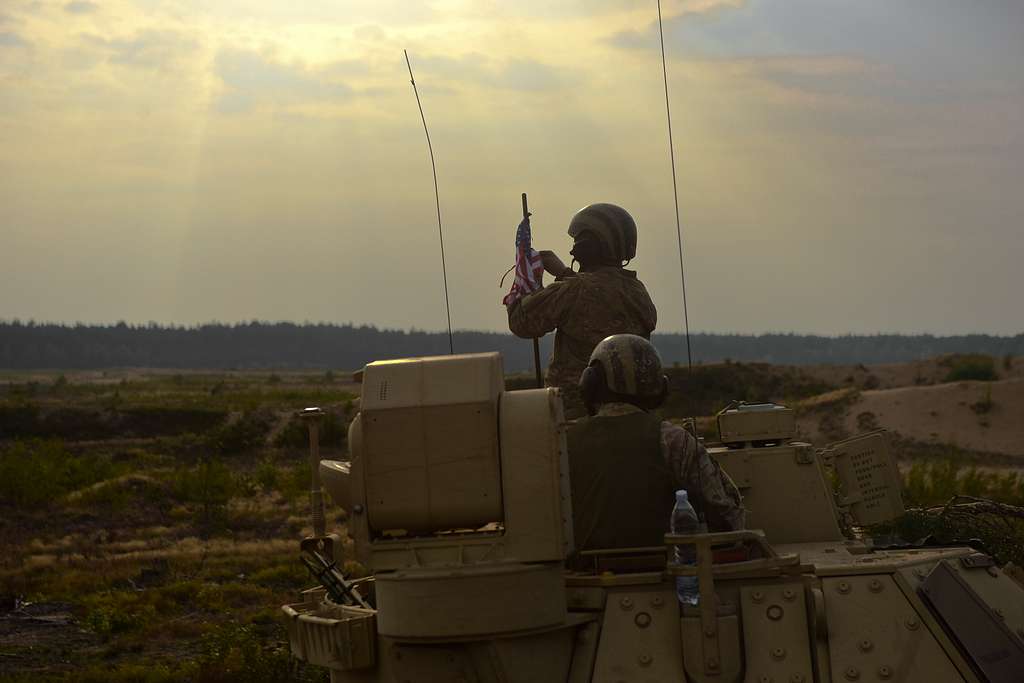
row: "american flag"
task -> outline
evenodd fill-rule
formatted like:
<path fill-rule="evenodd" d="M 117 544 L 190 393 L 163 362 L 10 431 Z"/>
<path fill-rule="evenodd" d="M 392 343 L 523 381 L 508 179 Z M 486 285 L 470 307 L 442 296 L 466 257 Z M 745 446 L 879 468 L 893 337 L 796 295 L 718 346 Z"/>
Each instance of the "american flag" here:
<path fill-rule="evenodd" d="M 543 287 L 542 281 L 543 267 L 539 253 L 531 247 L 531 232 L 529 218 L 524 218 L 517 228 L 515 244 L 516 244 L 515 275 L 510 292 L 503 298 L 502 303 L 507 306 L 517 301 L 522 297 Z"/>

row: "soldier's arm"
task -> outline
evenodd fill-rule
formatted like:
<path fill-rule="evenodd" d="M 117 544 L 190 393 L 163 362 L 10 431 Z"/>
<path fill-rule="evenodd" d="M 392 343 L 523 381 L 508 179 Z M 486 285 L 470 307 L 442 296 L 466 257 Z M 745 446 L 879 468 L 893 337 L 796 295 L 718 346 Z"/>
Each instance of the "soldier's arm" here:
<path fill-rule="evenodd" d="M 710 455 L 699 441 L 683 428 L 666 421 L 662 425 L 662 442 L 663 452 L 673 473 L 675 487 L 685 489 L 702 502 L 709 529 L 713 531 L 744 529 L 745 513 L 738 488 Z"/>
<path fill-rule="evenodd" d="M 558 280 L 538 291 L 524 297 L 510 305 L 507 310 L 510 331 L 519 337 L 528 338 L 540 337 L 552 331 L 561 324 L 571 306 L 574 295 L 574 279 Z"/>

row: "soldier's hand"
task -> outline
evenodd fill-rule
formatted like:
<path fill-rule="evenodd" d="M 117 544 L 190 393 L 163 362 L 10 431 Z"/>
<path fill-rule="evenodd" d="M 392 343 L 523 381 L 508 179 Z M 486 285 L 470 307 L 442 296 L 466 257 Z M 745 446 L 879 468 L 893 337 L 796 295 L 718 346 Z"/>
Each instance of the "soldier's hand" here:
<path fill-rule="evenodd" d="M 571 269 L 567 267 L 553 251 L 547 250 L 542 250 L 537 253 L 539 253 L 544 270 L 555 277 L 561 277 L 575 274 Z"/>

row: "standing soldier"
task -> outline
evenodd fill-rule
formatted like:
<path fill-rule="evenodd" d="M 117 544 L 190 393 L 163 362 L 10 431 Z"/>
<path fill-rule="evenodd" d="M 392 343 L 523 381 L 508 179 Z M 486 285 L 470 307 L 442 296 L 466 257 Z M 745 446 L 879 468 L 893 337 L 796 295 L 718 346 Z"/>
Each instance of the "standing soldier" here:
<path fill-rule="evenodd" d="M 614 204 L 598 203 L 583 208 L 573 216 L 568 231 L 574 242 L 571 254 L 580 265 L 578 273 L 566 266 L 550 251 L 539 252 L 546 271 L 556 277 L 555 282 L 508 305 L 509 328 L 516 335 L 525 338 L 536 338 L 556 330 L 552 357 L 546 374 L 545 385 L 561 389 L 567 419 L 575 419 L 585 414 L 579 391 L 578 382 L 594 348 L 604 338 L 617 333 L 630 333 L 649 339 L 657 321 L 656 309 L 645 287 L 633 271 L 623 268 L 636 254 L 637 230 L 634 220 L 626 210 Z"/>

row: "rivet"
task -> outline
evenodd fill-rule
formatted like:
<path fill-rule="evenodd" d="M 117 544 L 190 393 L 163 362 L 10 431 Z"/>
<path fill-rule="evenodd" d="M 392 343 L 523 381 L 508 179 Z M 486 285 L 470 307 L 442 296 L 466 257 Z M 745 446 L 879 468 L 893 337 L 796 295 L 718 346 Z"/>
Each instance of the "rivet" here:
<path fill-rule="evenodd" d="M 804 675 L 798 672 L 791 675 L 790 679 L 790 683 L 804 683 L 805 679 Z"/>
<path fill-rule="evenodd" d="M 870 591 L 876 593 L 881 592 L 883 588 L 882 582 L 877 579 L 873 579 L 869 581 L 868 586 Z"/>
<path fill-rule="evenodd" d="M 770 675 L 764 674 L 762 675 L 761 675 L 759 679 L 759 683 L 773 683 L 773 679 Z"/>
<path fill-rule="evenodd" d="M 758 603 L 762 602 L 764 598 L 763 592 L 759 591 L 753 591 L 751 594 L 751 598 L 753 602 Z"/>
<path fill-rule="evenodd" d="M 905 621 L 905 627 L 909 630 L 916 630 L 919 628 L 920 624 L 916 617 L 910 616 Z"/>
<path fill-rule="evenodd" d="M 772 605 L 767 608 L 766 612 L 766 616 L 773 621 L 777 621 L 781 619 L 784 615 L 784 611 L 782 607 L 778 605 Z"/>
<path fill-rule="evenodd" d="M 646 612 L 640 612 L 635 617 L 634 621 L 637 627 L 642 628 L 646 628 L 650 625 L 652 620 L 650 614 Z"/>
<path fill-rule="evenodd" d="M 1004 612 L 1001 608 L 997 607 L 993 609 L 995 613 L 1000 619 L 1005 619 L 1005 614 Z"/>
<path fill-rule="evenodd" d="M 789 601 L 793 601 L 796 597 L 796 592 L 791 589 L 786 588 L 783 592 L 783 596 L 785 600 Z"/>
<path fill-rule="evenodd" d="M 361 514 L 364 510 L 364 506 L 358 503 L 353 506 L 353 512 L 356 514 Z"/>
<path fill-rule="evenodd" d="M 853 666 L 849 666 L 846 670 L 844 675 L 846 679 L 853 681 L 859 679 L 860 673 L 858 669 Z"/>
<path fill-rule="evenodd" d="M 663 598 L 660 596 L 654 596 L 651 601 L 651 605 L 656 608 L 659 608 L 663 606 L 664 602 Z"/>
<path fill-rule="evenodd" d="M 925 573 L 923 569 L 919 568 L 914 568 L 913 573 L 918 579 L 922 579 L 925 577 Z"/>
<path fill-rule="evenodd" d="M 885 680 L 891 678 L 892 674 L 892 670 L 889 666 L 883 665 L 878 668 L 877 673 L 879 678 Z"/>
<path fill-rule="evenodd" d="M 709 657 L 706 661 L 706 665 L 708 669 L 712 669 L 713 670 L 718 669 L 719 665 L 718 659 L 714 657 Z"/>
<path fill-rule="evenodd" d="M 777 660 L 781 660 L 785 658 L 786 654 L 786 649 L 781 647 L 777 647 L 771 650 L 771 657 Z"/>
<path fill-rule="evenodd" d="M 638 661 L 641 666 L 645 667 L 649 666 L 652 662 L 652 657 L 648 654 L 642 654 L 638 657 Z"/>
<path fill-rule="evenodd" d="M 838 583 L 837 588 L 838 592 L 842 594 L 848 594 L 851 590 L 851 585 L 846 581 L 842 581 Z"/>
<path fill-rule="evenodd" d="M 859 649 L 863 652 L 869 652 L 873 648 L 873 644 L 871 640 L 867 639 L 862 639 L 858 644 Z"/>
<path fill-rule="evenodd" d="M 620 600 L 620 605 L 623 610 L 628 610 L 632 609 L 633 605 L 632 599 L 628 597 L 625 597 Z"/>
<path fill-rule="evenodd" d="M 709 638 L 714 637 L 717 629 L 713 626 L 709 626 L 704 629 L 704 635 Z"/>

